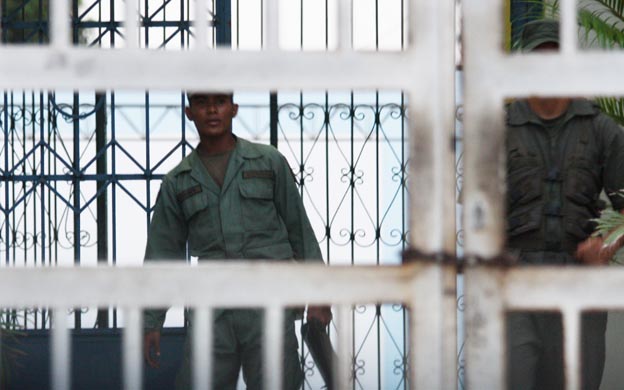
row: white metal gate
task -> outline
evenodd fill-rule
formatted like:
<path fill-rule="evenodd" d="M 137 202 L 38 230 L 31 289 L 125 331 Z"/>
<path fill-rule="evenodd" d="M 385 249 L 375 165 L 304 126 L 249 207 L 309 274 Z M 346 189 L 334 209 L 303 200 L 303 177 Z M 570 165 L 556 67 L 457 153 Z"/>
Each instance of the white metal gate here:
<path fill-rule="evenodd" d="M 555 54 L 507 54 L 503 52 L 504 26 L 496 16 L 504 14 L 504 2 L 499 0 L 464 0 L 463 5 L 465 64 L 465 153 L 464 210 L 465 248 L 468 260 L 484 260 L 467 268 L 465 277 L 467 350 L 466 355 L 468 389 L 492 389 L 505 388 L 505 313 L 510 310 L 556 310 L 562 312 L 564 333 L 564 368 L 566 389 L 580 389 L 580 316 L 583 309 L 621 309 L 624 305 L 622 290 L 624 274 L 621 269 L 589 268 L 506 268 L 496 264 L 496 257 L 502 253 L 505 236 L 504 197 L 500 186 L 504 177 L 504 139 L 503 103 L 505 98 L 540 94 L 550 96 L 624 95 L 624 78 L 620 75 L 624 65 L 624 52 L 578 51 L 577 0 L 560 1 L 561 27 L 561 50 Z M 609 70 L 600 66 L 607 63 L 614 66 Z"/>
<path fill-rule="evenodd" d="M 127 390 L 141 387 L 141 307 L 185 304 L 198 309 L 194 344 L 206 347 L 196 349 L 195 364 L 209 365 L 210 307 L 259 305 L 267 308 L 267 388 L 279 388 L 280 353 L 279 332 L 283 307 L 305 303 L 331 303 L 336 306 L 340 356 L 337 388 L 348 388 L 351 372 L 346 314 L 355 303 L 400 302 L 410 307 L 410 387 L 421 389 L 455 389 L 455 267 L 432 261 L 437 255 L 455 253 L 455 170 L 454 137 L 455 1 L 409 0 L 409 43 L 405 51 L 393 53 L 356 52 L 350 49 L 350 0 L 339 1 L 339 49 L 331 52 L 280 52 L 277 41 L 278 1 L 265 1 L 265 50 L 258 52 L 208 50 L 201 38 L 193 50 L 177 52 L 139 50 L 136 17 L 126 18 L 128 47 L 122 49 L 96 50 L 71 46 L 66 18 L 69 13 L 68 1 L 51 1 L 51 45 L 30 47 L 0 46 L 0 89 L 89 89 L 102 90 L 122 88 L 157 89 L 255 89 L 397 88 L 407 92 L 411 115 L 410 242 L 417 251 L 415 264 L 392 268 L 366 267 L 320 267 L 219 263 L 190 268 L 174 264 L 141 268 L 0 269 L 0 306 L 47 306 L 60 313 L 65 308 L 83 305 L 115 305 L 126 309 L 128 321 L 124 335 L 124 383 Z M 556 55 L 505 56 L 503 49 L 503 0 L 465 0 L 463 5 L 465 62 L 465 230 L 467 259 L 476 260 L 465 271 L 468 296 L 466 327 L 468 335 L 467 376 L 469 389 L 504 389 L 503 311 L 512 308 L 556 308 L 563 311 L 566 331 L 567 388 L 579 389 L 578 351 L 579 311 L 590 307 L 606 309 L 624 306 L 624 273 L 603 270 L 499 269 L 487 264 L 502 253 L 504 236 L 503 193 L 503 98 L 537 92 L 560 95 L 623 94 L 624 53 L 577 53 L 575 39 L 575 0 L 562 1 L 562 51 Z M 53 381 L 55 390 L 69 388 L 69 354 L 67 326 L 59 321 L 53 327 Z M 207 388 L 209 372 L 196 369 L 195 385 Z M 586 286 L 581 297 L 563 289 L 570 283 Z M 136 15 L 139 0 L 127 0 L 126 15 Z M 205 37 L 206 23 L 197 23 L 198 37 Z M 198 0 L 196 9 L 205 10 L 207 0 Z M 613 66 L 597 70 L 596 65 L 608 61 Z M 208 20 L 200 11 L 196 20 Z"/>

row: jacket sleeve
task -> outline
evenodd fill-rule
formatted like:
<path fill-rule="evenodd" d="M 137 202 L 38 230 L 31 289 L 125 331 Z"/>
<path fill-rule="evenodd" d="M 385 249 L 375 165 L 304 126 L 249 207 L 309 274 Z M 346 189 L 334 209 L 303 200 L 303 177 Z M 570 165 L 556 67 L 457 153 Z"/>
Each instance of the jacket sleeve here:
<path fill-rule="evenodd" d="M 620 192 L 624 189 L 624 130 L 619 126 L 610 118 L 603 114 L 599 114 L 595 120 L 595 125 L 598 129 L 602 137 L 602 158 L 603 164 L 602 171 L 604 188 L 606 193 L 609 197 L 613 207 L 616 210 L 624 210 L 624 193 Z"/>
<path fill-rule="evenodd" d="M 279 155 L 276 171 L 275 194 L 275 203 L 279 214 L 286 226 L 288 233 L 288 238 L 294 253 L 295 260 L 301 261 L 323 263 L 322 256 L 319 245 L 309 220 L 296 184 L 294 176 L 285 158 L 281 155 Z"/>
<path fill-rule="evenodd" d="M 171 180 L 166 176 L 161 185 L 149 229 L 147 243 L 145 253 L 145 262 L 149 262 L 163 260 L 184 260 L 186 256 L 187 227 L 183 213 L 175 195 L 175 189 Z M 166 313 L 167 309 L 149 309 L 144 312 L 144 328 L 148 330 L 157 330 L 161 329 L 165 320 Z"/>

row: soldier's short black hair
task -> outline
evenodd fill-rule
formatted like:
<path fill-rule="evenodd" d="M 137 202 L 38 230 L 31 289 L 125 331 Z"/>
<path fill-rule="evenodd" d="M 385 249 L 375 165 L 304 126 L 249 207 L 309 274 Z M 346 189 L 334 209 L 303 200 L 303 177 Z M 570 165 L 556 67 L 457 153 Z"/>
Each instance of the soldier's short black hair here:
<path fill-rule="evenodd" d="M 189 105 L 190 105 L 193 98 L 194 97 L 200 95 L 225 95 L 230 97 L 230 101 L 233 103 L 234 102 L 233 97 L 234 93 L 231 91 L 217 91 L 213 92 L 205 91 L 187 91 L 186 94 Z"/>

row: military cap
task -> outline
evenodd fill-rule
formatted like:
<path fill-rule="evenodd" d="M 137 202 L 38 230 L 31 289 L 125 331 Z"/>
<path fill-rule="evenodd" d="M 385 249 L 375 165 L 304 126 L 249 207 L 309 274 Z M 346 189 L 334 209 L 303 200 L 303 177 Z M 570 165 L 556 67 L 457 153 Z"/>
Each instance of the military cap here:
<path fill-rule="evenodd" d="M 559 22 L 551 19 L 542 19 L 529 22 L 523 28 L 520 39 L 519 46 L 522 51 L 531 51 L 540 45 L 547 43 L 552 43 L 559 44 Z"/>

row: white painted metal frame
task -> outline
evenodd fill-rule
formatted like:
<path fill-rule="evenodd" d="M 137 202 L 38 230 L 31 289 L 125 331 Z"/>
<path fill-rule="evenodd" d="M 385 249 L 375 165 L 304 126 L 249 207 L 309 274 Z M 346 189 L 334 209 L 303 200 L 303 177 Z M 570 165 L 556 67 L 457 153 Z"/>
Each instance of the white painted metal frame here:
<path fill-rule="evenodd" d="M 624 95 L 624 78 L 620 76 L 624 65 L 624 52 L 578 51 L 575 0 L 561 1 L 561 51 L 556 54 L 503 54 L 504 26 L 504 0 L 464 0 L 465 117 L 464 213 L 466 253 L 469 258 L 490 259 L 502 253 L 505 238 L 504 189 L 505 171 L 503 104 L 505 98 L 540 94 L 552 96 Z M 565 334 L 564 360 L 567 389 L 580 389 L 580 311 L 587 309 L 620 309 L 624 307 L 624 271 L 599 268 L 565 268 L 501 269 L 486 265 L 473 265 L 466 271 L 465 282 L 467 299 L 466 320 L 467 337 L 466 372 L 468 389 L 505 389 L 505 312 L 517 309 L 545 309 L 560 310 L 563 315 Z"/>
<path fill-rule="evenodd" d="M 333 304 L 336 312 L 339 360 L 336 389 L 345 389 L 351 387 L 352 363 L 350 312 L 353 304 L 400 303 L 407 305 L 410 315 L 410 380 L 412 388 L 445 388 L 441 363 L 440 332 L 443 312 L 438 309 L 442 303 L 441 291 L 444 272 L 453 275 L 455 270 L 432 263 L 421 263 L 398 267 L 330 267 L 294 264 L 229 262 L 203 264 L 196 267 L 182 266 L 178 263 L 165 263 L 136 268 L 1 268 L 0 273 L 0 307 L 48 307 L 55 312 L 52 342 L 52 374 L 54 390 L 68 389 L 70 380 L 69 334 L 65 320 L 66 307 L 107 306 L 123 307 L 126 322 L 123 339 L 124 389 L 141 389 L 141 308 L 184 305 L 196 309 L 193 338 L 193 367 L 210 367 L 210 310 L 215 307 L 268 307 L 266 318 L 267 388 L 280 388 L 281 373 L 281 329 L 284 308 L 306 304 Z M 210 370 L 195 370 L 193 378 L 196 388 L 208 388 Z M 453 365 L 447 369 L 452 373 L 456 369 Z"/>
<path fill-rule="evenodd" d="M 455 0 L 408 0 L 408 48 L 400 53 L 358 52 L 351 50 L 351 0 L 341 0 L 338 7 L 339 27 L 339 49 L 334 52 L 282 52 L 278 46 L 277 0 L 264 0 L 266 51 L 250 52 L 206 48 L 202 23 L 197 26 L 201 37 L 195 50 L 171 52 L 139 49 L 137 0 L 126 0 L 126 48 L 103 50 L 70 46 L 68 1 L 52 1 L 50 46 L 0 46 L 0 89 L 203 89 L 210 90 L 245 89 L 401 89 L 407 93 L 411 120 L 410 211 L 410 243 L 422 253 L 455 253 L 454 203 L 454 90 Z M 46 305 L 56 309 L 58 319 L 63 308 L 85 305 L 118 305 L 128 310 L 128 322 L 124 338 L 125 388 L 136 388 L 140 383 L 140 308 L 145 306 L 186 305 L 198 307 L 194 365 L 209 363 L 210 308 L 217 305 L 230 307 L 256 305 L 268 308 L 269 345 L 267 370 L 274 373 L 280 369 L 280 346 L 275 342 L 282 309 L 285 305 L 308 303 L 336 303 L 339 330 L 341 335 L 338 389 L 347 388 L 351 377 L 351 360 L 345 358 L 350 352 L 347 319 L 351 304 L 378 302 L 403 302 L 410 306 L 410 387 L 421 389 L 456 388 L 455 297 L 454 270 L 433 263 L 395 268 L 312 268 L 303 270 L 301 266 L 216 264 L 191 270 L 185 267 L 160 267 L 140 269 L 0 269 L 0 305 L 5 306 Z M 55 389 L 65 389 L 69 382 L 67 328 L 59 322 L 53 329 L 53 376 Z M 203 388 L 208 382 L 209 372 L 201 371 L 194 376 L 195 384 Z M 199 20 L 203 20 L 206 0 L 197 0 Z M 269 375 L 269 388 L 278 388 L 280 375 Z"/>
<path fill-rule="evenodd" d="M 504 389 L 506 384 L 505 367 L 505 315 L 508 311 L 521 310 L 540 310 L 561 311 L 564 325 L 564 335 L 565 379 L 567 389 L 580 389 L 580 316 L 583 311 L 608 310 L 621 310 L 624 305 L 624 269 L 579 267 L 575 268 L 547 267 L 507 268 L 489 267 L 470 267 L 465 276 L 470 285 L 467 289 L 467 340 L 468 344 L 467 361 L 467 380 L 470 389 L 490 388 L 495 389 Z"/>

